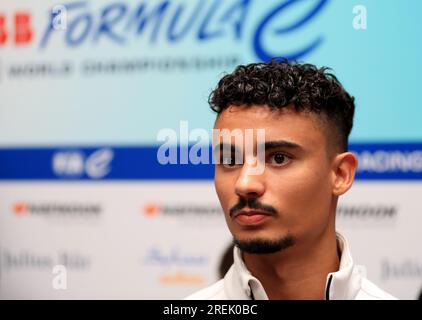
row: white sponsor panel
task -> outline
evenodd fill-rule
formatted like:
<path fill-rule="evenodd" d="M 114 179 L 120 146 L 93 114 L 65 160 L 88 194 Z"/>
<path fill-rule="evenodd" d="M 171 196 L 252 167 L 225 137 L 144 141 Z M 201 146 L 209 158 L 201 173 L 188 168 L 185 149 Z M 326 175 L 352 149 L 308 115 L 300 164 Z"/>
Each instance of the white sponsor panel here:
<path fill-rule="evenodd" d="M 212 182 L 94 183 L 75 183 L 71 184 L 53 183 L 0 183 L 1 206 L 0 211 L 0 241 L 1 245 L 0 298 L 14 298 L 34 299 L 41 298 L 64 299 L 96 298 L 137 299 L 179 299 L 218 280 L 218 270 L 223 252 L 231 240 Z M 402 299 L 415 299 L 421 290 L 422 284 L 421 268 L 422 256 L 419 245 L 422 205 L 416 200 L 422 189 L 421 183 L 403 183 L 357 182 L 349 192 L 340 202 L 337 223 L 339 228 L 349 239 L 355 262 L 365 267 L 369 278 L 382 288 Z M 58 265 L 64 265 L 66 269 L 66 290 L 57 290 L 51 285 L 58 273 L 53 270 Z"/>

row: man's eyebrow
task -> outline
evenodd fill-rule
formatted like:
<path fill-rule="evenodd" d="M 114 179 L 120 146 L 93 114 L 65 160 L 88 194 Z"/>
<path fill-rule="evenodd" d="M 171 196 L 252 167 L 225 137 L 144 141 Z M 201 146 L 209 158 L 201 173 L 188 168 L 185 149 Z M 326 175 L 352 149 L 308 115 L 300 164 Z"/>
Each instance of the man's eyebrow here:
<path fill-rule="evenodd" d="M 302 152 L 303 148 L 300 145 L 289 141 L 284 140 L 281 140 L 277 141 L 268 141 L 264 143 L 265 149 L 266 151 L 269 150 L 280 148 L 293 149 L 301 150 Z M 214 147 L 214 152 L 226 150 L 230 150 L 232 154 L 233 153 L 237 153 L 235 152 L 238 151 L 236 146 L 232 144 L 222 143 L 219 144 Z"/>
<path fill-rule="evenodd" d="M 230 150 L 232 154 L 233 153 L 236 153 L 237 149 L 235 145 L 231 144 L 223 143 L 219 143 L 221 144 L 217 144 L 214 149 L 214 153 L 216 153 L 218 151 L 220 152 L 224 150 Z"/>
<path fill-rule="evenodd" d="M 282 140 L 278 140 L 280 141 L 268 141 L 264 143 L 265 149 L 265 150 L 269 150 L 279 148 L 295 149 L 299 150 L 303 150 L 303 148 L 298 144 L 288 141 Z"/>

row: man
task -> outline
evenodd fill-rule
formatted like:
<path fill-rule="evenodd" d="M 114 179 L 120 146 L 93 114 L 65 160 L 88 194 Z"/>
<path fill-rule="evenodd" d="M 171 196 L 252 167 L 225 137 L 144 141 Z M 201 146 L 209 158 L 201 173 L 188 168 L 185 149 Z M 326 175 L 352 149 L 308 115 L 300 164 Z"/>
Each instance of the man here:
<path fill-rule="evenodd" d="M 211 286 L 191 295 L 188 299 L 395 299 L 361 275 L 353 262 L 346 239 L 335 230 L 335 214 L 339 196 L 347 192 L 353 183 L 357 164 L 357 157 L 348 151 L 348 137 L 353 126 L 354 100 L 345 90 L 335 76 L 310 64 L 272 61 L 268 63 L 258 63 L 237 67 L 233 73 L 223 77 L 209 98 L 211 108 L 218 113 L 214 130 L 255 130 L 253 137 L 253 153 L 257 153 L 256 157 L 244 150 L 246 143 L 238 143 L 232 135 L 227 143 L 221 136 L 214 142 L 216 153 L 221 157 L 215 166 L 215 187 L 224 212 L 228 227 L 234 238 L 234 263 L 223 279 Z M 264 156 L 260 158 L 258 146 L 262 141 L 256 132 L 259 128 L 264 130 Z M 265 169 L 258 174 L 256 170 L 259 159 L 265 160 Z"/>

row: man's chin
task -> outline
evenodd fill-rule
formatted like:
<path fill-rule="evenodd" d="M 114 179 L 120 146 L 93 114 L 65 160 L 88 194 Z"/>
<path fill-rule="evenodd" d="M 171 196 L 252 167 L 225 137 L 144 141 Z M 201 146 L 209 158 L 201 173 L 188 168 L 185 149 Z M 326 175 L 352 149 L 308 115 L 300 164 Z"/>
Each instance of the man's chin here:
<path fill-rule="evenodd" d="M 295 244 L 295 239 L 291 234 L 286 236 L 279 239 L 267 239 L 263 238 L 251 239 L 238 239 L 234 238 L 233 243 L 242 251 L 247 253 L 256 254 L 269 254 L 279 252 L 292 246 Z"/>

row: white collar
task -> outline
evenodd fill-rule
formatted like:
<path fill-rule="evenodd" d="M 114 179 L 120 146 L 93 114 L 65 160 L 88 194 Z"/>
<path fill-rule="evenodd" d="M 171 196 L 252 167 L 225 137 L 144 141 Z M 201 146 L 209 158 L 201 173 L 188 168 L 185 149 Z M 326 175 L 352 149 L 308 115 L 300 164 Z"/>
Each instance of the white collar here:
<path fill-rule="evenodd" d="M 339 270 L 328 274 L 326 282 L 326 288 L 325 292 L 330 300 L 345 299 L 353 299 L 359 290 L 360 286 L 360 277 L 355 276 L 354 264 L 350 252 L 348 243 L 344 236 L 337 232 L 336 235 L 338 247 L 341 255 Z M 268 300 L 268 297 L 260 281 L 250 273 L 243 261 L 240 249 L 234 247 L 234 263 L 231 269 L 224 278 L 225 290 L 230 299 L 251 299 L 253 293 L 253 298 L 257 300 Z"/>

